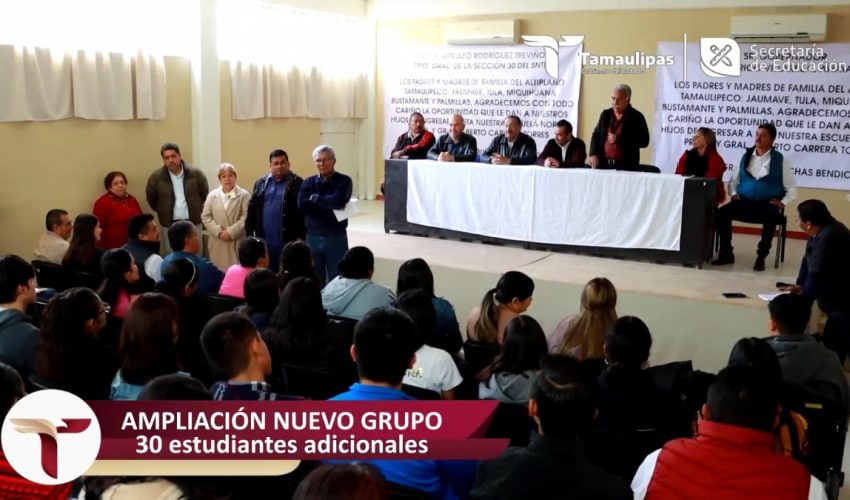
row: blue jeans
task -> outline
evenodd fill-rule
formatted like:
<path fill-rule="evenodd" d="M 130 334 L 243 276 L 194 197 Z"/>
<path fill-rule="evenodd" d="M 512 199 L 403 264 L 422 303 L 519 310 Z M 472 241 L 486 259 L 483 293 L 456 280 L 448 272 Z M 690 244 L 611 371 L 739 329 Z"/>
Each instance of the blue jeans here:
<path fill-rule="evenodd" d="M 347 234 L 336 236 L 311 235 L 307 234 L 306 242 L 311 249 L 314 261 L 314 269 L 319 279 L 326 283 L 335 278 L 338 274 L 337 268 L 339 263 L 348 249 L 348 245 Z"/>

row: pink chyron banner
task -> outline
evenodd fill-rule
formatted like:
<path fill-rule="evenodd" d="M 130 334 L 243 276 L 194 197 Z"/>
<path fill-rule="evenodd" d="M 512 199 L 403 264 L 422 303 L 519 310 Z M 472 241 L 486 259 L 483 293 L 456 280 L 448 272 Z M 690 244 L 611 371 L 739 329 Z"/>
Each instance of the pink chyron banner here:
<path fill-rule="evenodd" d="M 498 405 L 498 401 L 462 401 L 440 402 L 408 401 L 336 402 L 301 401 L 272 402 L 224 401 L 195 402 L 120 402 L 90 401 L 90 405 L 100 422 L 101 444 L 97 461 L 130 460 L 136 461 L 179 460 L 276 460 L 453 459 L 481 460 L 495 458 L 508 447 L 508 439 L 483 439 Z"/>

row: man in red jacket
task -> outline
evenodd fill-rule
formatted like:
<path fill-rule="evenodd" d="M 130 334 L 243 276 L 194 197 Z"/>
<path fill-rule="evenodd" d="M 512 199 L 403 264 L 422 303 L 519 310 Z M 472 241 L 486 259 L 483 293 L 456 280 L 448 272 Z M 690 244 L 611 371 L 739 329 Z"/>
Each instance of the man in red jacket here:
<path fill-rule="evenodd" d="M 396 159 L 404 157 L 411 159 L 425 159 L 430 149 L 434 144 L 436 140 L 432 132 L 425 129 L 425 120 L 423 115 L 418 112 L 413 112 L 409 118 L 409 130 L 399 136 L 395 145 L 391 153 L 391 158 Z"/>
<path fill-rule="evenodd" d="M 757 368 L 746 365 L 734 365 L 726 368 L 719 373 L 717 381 L 709 388 L 707 402 L 703 407 L 697 437 L 670 441 L 662 448 L 650 454 L 641 465 L 631 484 L 636 499 L 701 498 L 746 499 L 752 498 L 791 499 L 827 499 L 823 484 L 811 475 L 802 464 L 773 450 L 773 436 L 771 432 L 777 421 L 779 405 L 775 385 Z"/>

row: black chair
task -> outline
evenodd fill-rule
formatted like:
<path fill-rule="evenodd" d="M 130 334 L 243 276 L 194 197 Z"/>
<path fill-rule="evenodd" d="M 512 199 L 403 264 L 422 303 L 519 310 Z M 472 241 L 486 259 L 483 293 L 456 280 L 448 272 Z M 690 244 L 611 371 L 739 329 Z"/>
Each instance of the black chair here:
<path fill-rule="evenodd" d="M 52 288 L 59 292 L 64 291 L 67 287 L 67 274 L 65 269 L 60 265 L 45 261 L 37 260 L 33 260 L 31 263 L 35 269 L 37 281 L 39 287 Z"/>
<path fill-rule="evenodd" d="M 341 393 L 346 392 L 355 381 L 351 377 L 321 369 L 317 367 L 306 365 L 284 364 L 283 369 L 285 377 L 286 394 L 304 397 L 316 400 L 326 400 Z"/>
<path fill-rule="evenodd" d="M 214 316 L 224 312 L 232 312 L 238 307 L 245 304 L 244 299 L 225 295 L 215 294 L 208 294 L 205 298 Z"/>
<path fill-rule="evenodd" d="M 638 171 L 648 173 L 659 173 L 661 172 L 659 167 L 652 165 L 646 165 L 642 164 L 638 166 Z"/>
<path fill-rule="evenodd" d="M 66 288 L 82 287 L 97 291 L 105 279 L 101 276 L 96 274 L 73 270 L 66 270 Z"/>
<path fill-rule="evenodd" d="M 589 428 L 583 435 L 585 454 L 589 462 L 627 482 L 631 481 L 640 465 L 648 454 L 662 447 L 666 440 L 666 436 L 653 429 L 644 429 L 621 433 L 609 431 L 597 428 Z"/>
<path fill-rule="evenodd" d="M 775 251 L 775 259 L 774 268 L 778 268 L 780 263 L 784 263 L 787 234 L 787 216 L 782 208 L 778 214 L 776 235 L 777 239 Z M 752 217 L 745 220 L 741 219 L 740 222 L 755 224 L 763 224 L 765 221 L 757 217 Z M 720 249 L 720 243 L 716 230 L 714 233 L 714 251 L 716 255 Z"/>
<path fill-rule="evenodd" d="M 527 446 L 530 440 L 531 432 L 537 429 L 537 425 L 533 419 L 529 414 L 527 405 L 515 404 L 500 402 L 496 410 L 490 426 L 485 434 L 485 438 L 507 438 L 510 442 L 510 446 Z"/>
<path fill-rule="evenodd" d="M 463 345 L 466 372 L 474 374 L 488 366 L 499 352 L 499 345 L 467 340 Z"/>
<path fill-rule="evenodd" d="M 441 400 L 442 396 L 439 392 L 406 384 L 403 384 L 402 391 L 406 394 L 418 400 Z"/>

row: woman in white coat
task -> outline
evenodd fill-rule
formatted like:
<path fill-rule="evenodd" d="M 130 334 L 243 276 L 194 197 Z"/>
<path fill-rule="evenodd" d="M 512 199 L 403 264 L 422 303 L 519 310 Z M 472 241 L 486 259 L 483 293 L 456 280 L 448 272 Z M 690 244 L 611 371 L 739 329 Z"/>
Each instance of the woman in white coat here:
<path fill-rule="evenodd" d="M 236 184 L 237 175 L 235 167 L 228 163 L 222 163 L 218 170 L 218 176 L 221 186 L 211 191 L 205 201 L 201 217 L 205 229 L 209 237 L 209 248 L 210 260 L 222 271 L 239 262 L 237 250 L 239 242 L 245 237 L 244 227 L 247 214 L 250 193 Z"/>

